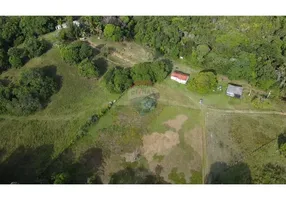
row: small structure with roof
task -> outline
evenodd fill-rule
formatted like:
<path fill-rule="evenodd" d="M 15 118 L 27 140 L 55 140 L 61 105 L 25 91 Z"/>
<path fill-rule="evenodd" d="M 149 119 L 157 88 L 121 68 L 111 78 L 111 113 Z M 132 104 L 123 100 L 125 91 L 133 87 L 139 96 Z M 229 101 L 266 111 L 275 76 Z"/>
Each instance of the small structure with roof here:
<path fill-rule="evenodd" d="M 176 81 L 177 82 L 182 84 L 186 84 L 188 80 L 190 75 L 180 71 L 175 70 L 175 72 L 174 70 L 171 74 L 171 79 Z"/>
<path fill-rule="evenodd" d="M 63 28 L 64 29 L 68 27 L 67 23 L 62 23 L 64 24 L 58 25 L 55 27 L 57 31 L 58 30 L 59 30 Z M 71 22 L 74 23 L 72 24 L 79 27 L 80 26 L 80 22 L 75 20 L 76 21 Z"/>
<path fill-rule="evenodd" d="M 228 84 L 228 88 L 227 89 L 226 94 L 231 97 L 241 98 L 243 90 L 243 87 L 238 85 L 230 84 Z"/>

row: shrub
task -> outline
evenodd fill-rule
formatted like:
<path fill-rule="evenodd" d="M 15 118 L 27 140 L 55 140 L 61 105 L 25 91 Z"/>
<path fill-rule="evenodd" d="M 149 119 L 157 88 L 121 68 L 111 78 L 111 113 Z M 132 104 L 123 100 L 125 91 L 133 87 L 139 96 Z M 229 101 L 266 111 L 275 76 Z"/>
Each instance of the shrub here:
<path fill-rule="evenodd" d="M 70 64 L 78 64 L 83 60 L 87 58 L 91 58 L 93 54 L 92 47 L 91 47 L 87 44 L 88 43 L 76 41 L 78 42 L 74 42 L 68 45 L 63 47 L 60 52 L 62 57 L 64 60 L 66 62 Z"/>
<path fill-rule="evenodd" d="M 90 77 L 95 77 L 95 78 L 99 77 L 99 71 L 97 67 L 95 66 L 94 62 L 91 61 L 87 59 L 84 59 L 78 66 L 78 70 L 81 75 L 85 77 L 92 78 Z"/>
<path fill-rule="evenodd" d="M 127 89 L 132 86 L 133 82 L 131 77 L 130 76 L 130 70 L 126 68 L 123 68 L 117 67 L 115 68 L 114 68 L 107 73 L 105 77 L 105 81 L 107 86 L 107 89 L 112 92 L 118 93 L 122 93 L 123 92 Z"/>
<path fill-rule="evenodd" d="M 38 39 L 34 37 L 29 37 L 24 43 L 25 48 L 27 51 L 29 59 L 30 58 L 32 58 L 40 56 L 47 51 L 49 45 L 47 41 L 42 39 Z"/>
<path fill-rule="evenodd" d="M 197 92 L 201 94 L 205 94 L 211 92 L 215 89 L 217 88 L 217 79 L 216 75 L 212 72 L 200 72 L 200 73 L 196 75 L 193 79 L 191 79 L 188 85 L 188 88 L 189 90 Z"/>

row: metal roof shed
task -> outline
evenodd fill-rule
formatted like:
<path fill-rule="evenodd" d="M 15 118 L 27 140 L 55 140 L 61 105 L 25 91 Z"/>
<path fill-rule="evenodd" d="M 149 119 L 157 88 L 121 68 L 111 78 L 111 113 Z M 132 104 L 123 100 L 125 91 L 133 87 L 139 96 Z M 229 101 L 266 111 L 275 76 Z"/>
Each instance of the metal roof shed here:
<path fill-rule="evenodd" d="M 241 86 L 230 84 L 228 84 L 228 87 L 226 93 L 227 95 L 232 97 L 241 98 L 243 90 L 243 87 Z"/>

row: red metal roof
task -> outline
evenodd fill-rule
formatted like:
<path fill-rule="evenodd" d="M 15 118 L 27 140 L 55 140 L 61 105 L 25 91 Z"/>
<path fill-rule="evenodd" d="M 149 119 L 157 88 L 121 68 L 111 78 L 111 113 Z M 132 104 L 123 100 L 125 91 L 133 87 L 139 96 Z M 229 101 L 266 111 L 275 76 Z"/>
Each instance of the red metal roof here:
<path fill-rule="evenodd" d="M 172 72 L 171 76 L 175 77 L 181 80 L 187 80 L 189 78 L 189 74 L 186 74 L 182 72 L 178 71 L 173 71 L 175 72 Z"/>

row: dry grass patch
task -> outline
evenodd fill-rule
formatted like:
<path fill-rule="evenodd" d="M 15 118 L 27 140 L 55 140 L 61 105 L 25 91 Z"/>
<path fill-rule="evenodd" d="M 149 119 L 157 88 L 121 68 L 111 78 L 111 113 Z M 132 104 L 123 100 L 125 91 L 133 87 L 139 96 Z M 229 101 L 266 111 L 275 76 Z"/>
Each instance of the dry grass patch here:
<path fill-rule="evenodd" d="M 164 125 L 166 125 L 170 127 L 175 129 L 177 133 L 179 131 L 184 123 L 188 118 L 186 115 L 177 115 L 175 119 L 166 121 L 165 123 L 164 121 Z"/>
<path fill-rule="evenodd" d="M 202 138 L 202 128 L 200 127 L 196 127 L 188 132 L 184 133 L 184 138 L 185 142 L 189 145 L 202 157 L 203 149 L 202 150 L 203 145 Z"/>
<path fill-rule="evenodd" d="M 167 155 L 171 149 L 173 147 L 180 143 L 179 136 L 179 134 L 175 132 L 171 131 L 166 131 L 164 134 L 155 132 L 150 135 L 147 135 L 143 136 L 143 143 L 142 152 L 143 154 L 150 163 L 153 159 L 153 157 L 155 154 L 160 155 Z"/>

